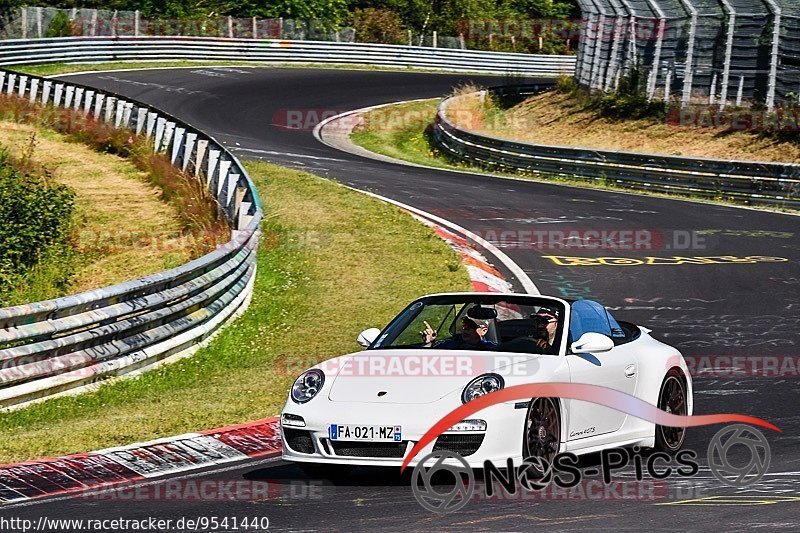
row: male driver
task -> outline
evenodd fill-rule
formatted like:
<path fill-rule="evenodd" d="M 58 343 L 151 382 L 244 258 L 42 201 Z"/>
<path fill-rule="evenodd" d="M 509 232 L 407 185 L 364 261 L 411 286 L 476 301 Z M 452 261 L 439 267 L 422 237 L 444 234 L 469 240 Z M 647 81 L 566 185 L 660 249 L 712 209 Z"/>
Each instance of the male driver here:
<path fill-rule="evenodd" d="M 423 340 L 423 347 L 431 347 L 439 349 L 487 350 L 495 348 L 496 344 L 484 338 L 488 331 L 489 325 L 487 320 L 472 318 L 465 315 L 462 319 L 460 335 L 433 344 L 438 334 L 425 320 L 424 322 L 426 327 L 421 333 Z"/>

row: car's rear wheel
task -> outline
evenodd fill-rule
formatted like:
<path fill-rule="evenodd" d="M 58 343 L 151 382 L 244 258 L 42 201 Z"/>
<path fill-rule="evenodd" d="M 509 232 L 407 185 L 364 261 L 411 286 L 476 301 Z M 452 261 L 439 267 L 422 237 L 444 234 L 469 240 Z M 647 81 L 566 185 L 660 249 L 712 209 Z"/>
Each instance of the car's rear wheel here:
<path fill-rule="evenodd" d="M 551 465 L 560 449 L 561 441 L 561 421 L 559 407 L 555 398 L 537 398 L 532 400 L 527 412 L 524 430 L 523 447 L 523 459 L 530 458 L 542 459 Z"/>
<path fill-rule="evenodd" d="M 686 385 L 679 371 L 671 370 L 664 379 L 659 393 L 658 408 L 671 414 L 686 416 L 688 409 L 687 392 Z M 680 450 L 684 443 L 686 431 L 686 427 L 675 427 L 656 425 L 655 432 L 655 448 L 660 451 L 673 454 Z"/>

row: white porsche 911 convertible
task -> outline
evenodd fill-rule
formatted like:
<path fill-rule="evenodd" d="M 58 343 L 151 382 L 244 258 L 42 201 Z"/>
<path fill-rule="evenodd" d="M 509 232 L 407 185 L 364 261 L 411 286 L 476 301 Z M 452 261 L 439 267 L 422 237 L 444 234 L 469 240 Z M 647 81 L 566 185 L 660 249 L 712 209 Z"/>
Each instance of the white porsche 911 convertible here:
<path fill-rule="evenodd" d="M 284 458 L 312 471 L 318 465 L 400 466 L 411 449 L 434 424 L 456 408 L 476 398 L 510 386 L 534 383 L 579 383 L 600 386 L 626 393 L 674 415 L 692 415 L 692 380 L 681 353 L 653 338 L 645 328 L 617 320 L 601 305 L 591 300 L 570 301 L 553 297 L 494 293 L 431 294 L 414 301 L 381 331 L 375 328 L 364 331 L 357 340 L 366 350 L 331 359 L 304 372 L 295 380 L 281 416 Z M 640 445 L 674 453 L 684 445 L 685 429 L 658 425 L 597 403 L 571 399 L 534 397 L 490 405 L 445 431 L 413 458 L 411 466 L 433 450 L 458 452 L 474 468 L 482 467 L 486 459 L 502 467 L 510 457 L 517 465 L 523 458 L 540 457 L 551 462 L 557 453 L 570 452 L 578 455 L 612 447 Z"/>

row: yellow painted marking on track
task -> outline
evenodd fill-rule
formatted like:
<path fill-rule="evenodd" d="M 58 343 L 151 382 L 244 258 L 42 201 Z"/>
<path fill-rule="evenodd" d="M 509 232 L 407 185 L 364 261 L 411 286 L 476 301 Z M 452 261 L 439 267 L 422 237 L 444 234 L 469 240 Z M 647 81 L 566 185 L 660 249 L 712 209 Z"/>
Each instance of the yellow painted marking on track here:
<path fill-rule="evenodd" d="M 706 506 L 740 506 L 769 505 L 783 503 L 796 503 L 800 502 L 800 496 L 770 496 L 748 495 L 733 495 L 731 496 L 714 496 L 670 502 L 660 503 L 655 505 L 683 505 Z"/>
<path fill-rule="evenodd" d="M 686 256 L 656 257 L 651 256 L 638 258 L 618 257 L 586 257 L 564 256 L 552 256 L 544 255 L 542 259 L 548 259 L 560 266 L 621 266 L 626 267 L 630 266 L 673 265 L 696 265 L 729 264 L 781 263 L 788 262 L 788 258 L 760 256 L 737 257 L 733 256 L 713 256 L 691 257 Z"/>

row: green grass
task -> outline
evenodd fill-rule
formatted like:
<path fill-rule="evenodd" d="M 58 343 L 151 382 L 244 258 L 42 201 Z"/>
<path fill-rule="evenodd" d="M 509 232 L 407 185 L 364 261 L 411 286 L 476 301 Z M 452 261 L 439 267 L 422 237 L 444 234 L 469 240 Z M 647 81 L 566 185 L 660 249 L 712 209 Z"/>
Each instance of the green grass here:
<path fill-rule="evenodd" d="M 28 74 L 42 76 L 53 76 L 77 72 L 125 69 L 181 68 L 190 67 L 198 68 L 207 67 L 261 67 L 284 68 L 312 68 L 389 71 L 416 72 L 436 72 L 436 69 L 402 68 L 363 64 L 333 63 L 278 63 L 243 61 L 137 61 L 127 62 L 123 61 L 94 63 L 51 63 L 36 65 L 13 65 L 11 69 Z M 463 72 L 467 74 L 494 75 L 477 72 Z M 500 78 L 504 74 L 495 74 Z"/>
<path fill-rule="evenodd" d="M 319 361 L 359 349 L 354 340 L 363 329 L 384 324 L 414 298 L 427 292 L 469 290 L 469 280 L 455 253 L 429 229 L 396 208 L 313 175 L 264 163 L 246 164 L 266 205 L 254 296 L 248 311 L 194 356 L 134 378 L 110 383 L 91 393 L 54 399 L 19 410 L 0 414 L 0 463 L 95 449 L 252 420 L 277 414 L 283 405 L 289 385 L 301 370 Z"/>
<path fill-rule="evenodd" d="M 354 130 L 350 137 L 353 143 L 372 152 L 423 166 L 466 172 L 483 173 L 503 177 L 509 177 L 547 183 L 555 183 L 575 187 L 624 192 L 675 199 L 687 199 L 698 202 L 737 206 L 743 204 L 721 198 L 710 198 L 677 193 L 673 194 L 651 191 L 640 191 L 617 185 L 610 181 L 593 181 L 575 176 L 553 175 L 520 170 L 516 172 L 497 170 L 459 162 L 441 153 L 430 141 L 427 131 L 431 124 L 441 98 L 421 101 L 400 103 L 370 111 L 365 114 L 367 126 Z M 398 124 L 399 120 L 392 117 L 416 116 L 432 117 L 430 121 L 407 120 L 401 127 L 384 127 L 388 123 Z M 774 206 L 772 207 L 750 206 L 756 209 L 795 213 L 794 209 Z"/>

